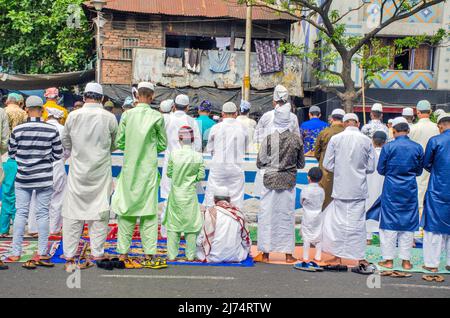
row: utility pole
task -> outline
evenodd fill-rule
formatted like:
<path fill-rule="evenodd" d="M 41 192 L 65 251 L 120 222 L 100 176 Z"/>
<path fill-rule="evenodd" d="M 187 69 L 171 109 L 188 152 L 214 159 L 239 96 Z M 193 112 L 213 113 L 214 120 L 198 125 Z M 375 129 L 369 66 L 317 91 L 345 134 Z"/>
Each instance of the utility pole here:
<path fill-rule="evenodd" d="M 250 96 L 250 57 L 251 51 L 252 29 L 252 6 L 249 4 L 247 4 L 246 19 L 246 29 L 245 52 L 245 70 L 243 82 L 243 99 L 249 102 Z"/>
<path fill-rule="evenodd" d="M 102 50 L 101 39 L 102 41 L 101 32 L 101 28 L 103 27 L 103 23 L 101 13 L 102 9 L 106 6 L 107 2 L 106 0 L 92 0 L 91 3 L 94 7 L 97 13 L 97 16 L 95 24 L 96 24 L 96 52 L 97 56 L 96 69 L 96 82 L 99 83 L 101 82 L 101 66 Z"/>

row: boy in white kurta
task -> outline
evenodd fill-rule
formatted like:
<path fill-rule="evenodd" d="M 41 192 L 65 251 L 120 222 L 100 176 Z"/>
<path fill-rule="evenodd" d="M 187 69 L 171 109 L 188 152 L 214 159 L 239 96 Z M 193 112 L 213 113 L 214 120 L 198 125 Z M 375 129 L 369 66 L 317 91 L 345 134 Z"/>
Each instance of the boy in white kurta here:
<path fill-rule="evenodd" d="M 302 219 L 301 230 L 303 241 L 303 262 L 309 263 L 309 253 L 310 245 L 314 243 L 316 251 L 314 261 L 321 261 L 322 241 L 322 224 L 323 222 L 322 207 L 325 197 L 325 193 L 319 184 L 323 175 L 319 167 L 314 167 L 308 171 L 308 178 L 309 184 L 302 190 L 300 200 L 302 206 L 304 211 Z"/>

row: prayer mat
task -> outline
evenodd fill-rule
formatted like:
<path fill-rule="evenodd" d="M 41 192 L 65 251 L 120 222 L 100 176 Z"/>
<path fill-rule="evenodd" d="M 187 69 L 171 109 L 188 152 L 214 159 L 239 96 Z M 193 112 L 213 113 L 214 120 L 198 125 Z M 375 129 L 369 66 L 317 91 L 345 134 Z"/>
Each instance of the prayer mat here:
<path fill-rule="evenodd" d="M 411 254 L 411 262 L 414 267 L 410 270 L 406 270 L 402 268 L 401 264 L 401 260 L 397 259 L 394 260 L 394 269 L 389 269 L 385 268 L 378 265 L 378 262 L 382 261 L 381 251 L 381 247 L 372 246 L 368 246 L 366 250 L 366 257 L 368 261 L 374 263 L 377 267 L 379 271 L 394 271 L 415 273 L 438 274 L 450 274 L 450 271 L 445 270 L 446 261 L 445 252 L 441 257 L 441 262 L 439 268 L 439 272 L 435 273 L 430 272 L 422 268 L 423 264 L 423 250 L 419 248 L 412 249 Z"/>
<path fill-rule="evenodd" d="M 34 255 L 38 248 L 38 241 L 23 241 L 22 246 L 22 255 L 20 261 L 18 262 L 23 263 L 31 259 Z M 12 241 L 0 241 L 0 260 L 5 260 L 11 253 L 12 245 Z M 60 245 L 60 241 L 48 241 L 48 247 L 49 255 L 54 256 Z"/>
<path fill-rule="evenodd" d="M 182 239 L 180 243 L 179 259 L 175 262 L 168 262 L 169 265 L 178 265 L 201 266 L 210 266 L 233 267 L 250 267 L 254 266 L 253 260 L 250 256 L 242 262 L 238 263 L 205 263 L 197 261 L 190 262 L 192 261 L 183 260 L 185 257 L 185 243 Z M 132 244 L 129 251 L 129 256 L 134 257 L 144 257 L 141 241 L 133 240 Z M 84 257 L 89 256 L 90 254 L 89 241 L 83 237 L 80 241 L 75 258 L 79 258 L 83 252 L 85 252 Z M 118 254 L 116 250 L 117 244 L 117 240 L 108 240 L 105 244 L 105 254 L 109 257 L 118 257 Z M 157 249 L 157 257 L 161 257 L 166 258 L 167 252 L 167 240 L 158 240 Z M 64 263 L 65 261 L 63 257 L 63 248 L 61 244 L 52 258 L 52 262 L 57 263 Z"/>

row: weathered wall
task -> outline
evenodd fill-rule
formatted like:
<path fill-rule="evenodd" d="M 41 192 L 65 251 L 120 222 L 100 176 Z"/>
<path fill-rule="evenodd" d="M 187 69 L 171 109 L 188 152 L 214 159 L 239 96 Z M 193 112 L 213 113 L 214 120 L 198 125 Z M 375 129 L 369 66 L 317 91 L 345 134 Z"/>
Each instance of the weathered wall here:
<path fill-rule="evenodd" d="M 209 60 L 206 50 L 203 54 L 200 74 L 194 74 L 187 71 L 187 69 L 182 67 L 180 59 L 176 67 L 164 66 L 165 49 L 144 49 L 138 48 L 133 50 L 133 83 L 137 83 L 144 80 L 149 80 L 160 85 L 171 87 L 195 87 L 239 88 L 242 86 L 244 69 L 245 64 L 244 57 L 244 52 L 232 52 L 230 62 L 230 71 L 222 74 L 215 73 L 209 70 Z M 303 96 L 301 62 L 297 57 L 285 57 L 284 66 L 284 72 L 262 75 L 259 73 L 256 54 L 252 52 L 251 61 L 251 85 L 253 89 L 261 90 L 275 87 L 278 83 L 286 86 L 292 96 Z"/>

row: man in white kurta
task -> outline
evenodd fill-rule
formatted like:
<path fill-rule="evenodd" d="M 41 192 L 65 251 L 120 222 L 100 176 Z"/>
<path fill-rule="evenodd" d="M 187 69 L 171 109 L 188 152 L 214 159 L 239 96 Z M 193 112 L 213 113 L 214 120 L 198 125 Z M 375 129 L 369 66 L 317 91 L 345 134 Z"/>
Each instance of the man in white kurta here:
<path fill-rule="evenodd" d="M 117 121 L 114 115 L 104 109 L 101 103 L 103 96 L 103 90 L 100 84 L 94 83 L 88 83 L 84 93 L 84 107 L 71 113 L 66 122 L 62 138 L 62 142 L 65 149 L 71 152 L 70 166 L 65 197 L 63 205 L 63 240 L 64 254 L 68 263 L 73 262 L 85 222 L 89 225 L 89 230 L 91 253 L 95 259 L 102 259 L 104 255 L 104 245 L 107 234 L 110 211 L 110 199 L 112 192 L 112 170 L 111 156 L 118 127 Z"/>
<path fill-rule="evenodd" d="M 204 261 L 212 263 L 227 262 L 241 262 L 247 259 L 251 245 L 251 241 L 244 214 L 236 207 L 230 204 L 229 189 L 222 187 L 216 189 L 214 196 L 215 205 L 203 212 L 203 224 L 202 229 L 197 239 L 197 256 L 200 261 Z"/>
<path fill-rule="evenodd" d="M 370 209 L 375 202 L 380 196 L 383 188 L 384 176 L 380 175 L 376 170 L 374 173 L 367 176 L 368 192 L 368 198 L 366 201 L 366 212 Z M 380 154 L 383 146 L 386 142 L 388 137 L 384 131 L 375 131 L 373 135 L 372 141 L 375 149 L 376 158 L 376 162 L 375 166 L 377 166 Z M 366 221 L 367 238 L 367 242 L 370 246 L 373 236 L 373 233 L 378 231 L 379 227 L 379 222 L 374 220 L 370 219 Z"/>
<path fill-rule="evenodd" d="M 344 131 L 332 137 L 329 142 L 323 163 L 325 169 L 334 173 L 333 189 L 332 196 L 333 200 L 324 212 L 323 243 L 323 250 L 333 255 L 338 262 L 342 258 L 357 260 L 362 264 L 369 265 L 365 260 L 366 233 L 365 202 L 368 197 L 367 175 L 373 173 L 376 168 L 376 157 L 375 150 L 370 139 L 359 131 L 359 119 L 354 113 L 344 115 Z"/>
<path fill-rule="evenodd" d="M 241 123 L 236 120 L 237 114 L 237 107 L 234 103 L 228 102 L 223 105 L 222 112 L 223 121 L 215 125 L 211 128 L 206 151 L 212 154 L 210 169 L 206 191 L 204 204 L 207 208 L 214 206 L 214 193 L 218 187 L 226 187 L 230 192 L 231 203 L 242 210 L 243 205 L 245 179 L 243 166 L 248 140 L 247 130 Z"/>
<path fill-rule="evenodd" d="M 253 140 L 255 129 L 257 124 L 256 121 L 248 116 L 250 111 L 251 105 L 248 101 L 242 100 L 240 106 L 240 114 L 236 119 L 247 128 L 247 132 L 249 137 L 249 142 L 247 152 L 252 154 L 257 153 Z"/>
<path fill-rule="evenodd" d="M 425 152 L 425 150 L 429 139 L 440 134 L 437 125 L 430 120 L 431 111 L 431 104 L 426 100 L 422 100 L 417 103 L 416 109 L 417 109 L 418 122 L 411 127 L 409 135 L 410 139 L 420 144 Z M 422 215 L 425 194 L 427 189 L 430 176 L 430 173 L 424 169 L 423 174 L 416 178 L 418 186 L 419 210 L 419 214 Z"/>

